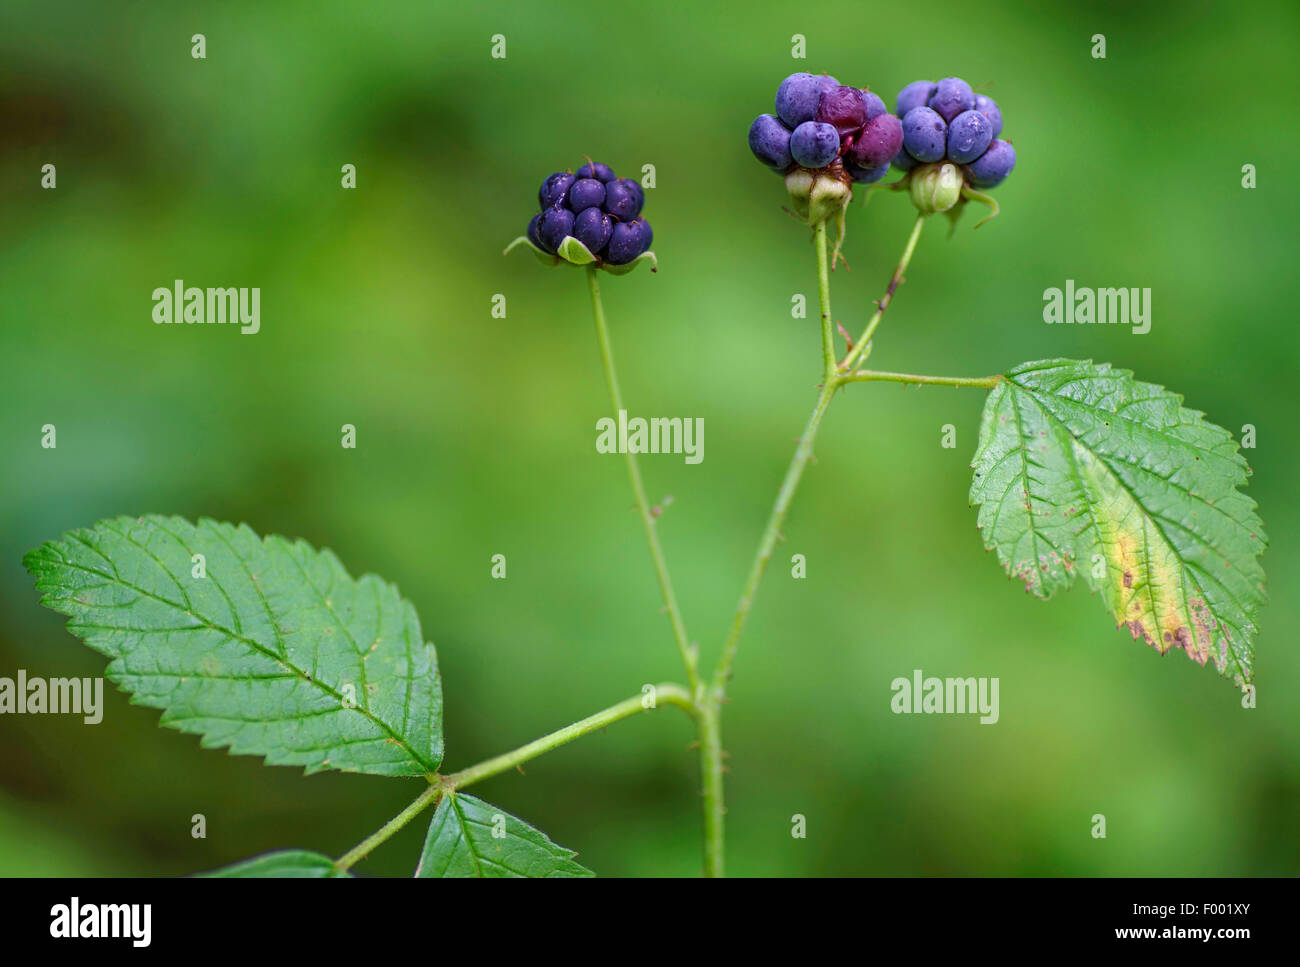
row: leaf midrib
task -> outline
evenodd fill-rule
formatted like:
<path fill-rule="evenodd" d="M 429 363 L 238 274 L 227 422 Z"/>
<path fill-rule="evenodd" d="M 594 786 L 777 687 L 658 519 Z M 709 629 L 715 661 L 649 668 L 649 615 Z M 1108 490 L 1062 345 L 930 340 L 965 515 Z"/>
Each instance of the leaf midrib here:
<path fill-rule="evenodd" d="M 454 793 L 452 793 L 449 800 L 450 810 L 454 813 L 468 852 L 473 862 L 476 878 L 485 878 L 482 871 L 480 856 L 475 847 L 468 828 L 468 822 L 460 806 Z"/>
<path fill-rule="evenodd" d="M 1130 498 L 1142 514 L 1144 525 L 1148 522 L 1155 529 L 1177 560 L 1184 579 L 1196 586 L 1204 597 L 1204 590 L 1196 580 L 1188 571 L 1188 564 L 1176 545 L 1165 531 L 1157 517 L 1120 476 L 1112 466 L 1106 454 L 1085 445 L 1068 425 L 1047 407 L 1040 405 L 1040 409 L 1047 418 L 1066 432 L 1074 442 L 1089 452 L 1095 454 L 1099 463 L 1105 471 Z M 1238 675 L 1245 679 L 1249 673 L 1234 650 L 1230 647 L 1223 650 L 1232 657 Z M 1184 588 L 1179 587 L 1179 594 L 1184 617 L 1190 619 L 1190 599 Z M 1213 507 L 1213 505 L 1170 480 L 1160 477 L 1165 481 L 1192 499 Z M 1232 597 L 1240 610 L 1248 616 L 1252 613 L 1227 587 L 1216 581 L 1223 587 L 1224 593 Z M 1032 390 L 1012 380 L 1008 380 L 1015 388 L 1028 394 L 1035 402 L 1039 402 L 1037 395 Z M 1223 616 L 1215 613 L 1218 636 L 1231 642 L 1222 629 Z M 1149 541 L 1144 539 L 1143 553 L 1148 556 L 1147 569 L 1150 574 L 1149 553 Z M 1196 627 L 1194 621 L 1189 621 L 1189 634 Z M 1096 524 L 1093 508 L 1089 505 L 1089 514 Z M 1115 618 L 1123 624 L 1123 612 Z M 1126 422 L 1141 426 L 1133 421 L 1125 419 Z M 1024 433 L 1020 432 L 1023 449 Z M 1152 613 L 1155 614 L 1154 601 L 1152 601 Z M 1078 472 L 1077 462 L 1072 459 Z"/>
<path fill-rule="evenodd" d="M 1061 387 L 1048 391 L 1033 389 L 1009 377 L 1008 383 L 1038 398 L 1050 398 L 1068 406 L 1073 406 L 1095 415 L 1105 414 L 1145 433 L 1153 434 L 1166 444 L 1184 448 L 1224 462 L 1244 476 L 1245 466 L 1238 451 L 1229 455 L 1193 442 L 1168 435 L 1139 420 L 1132 419 L 1116 410 L 1102 410 L 1098 406 L 1057 392 Z M 1209 429 L 1210 425 L 1196 421 L 1182 421 L 1166 429 L 1172 430 L 1182 427 L 1191 427 L 1195 429 Z M 1082 384 L 1096 381 L 1097 377 L 1076 377 L 1061 385 Z M 1125 406 L 1154 401 L 1153 396 L 1125 401 Z M 1178 395 L 1170 394 L 1168 398 L 1176 404 L 1180 413 L 1186 409 Z M 1244 480 L 1238 478 L 1232 481 L 1233 488 L 1244 486 Z M 1045 411 L 1058 422 L 1063 421 L 1044 406 Z"/>
<path fill-rule="evenodd" d="M 1041 412 L 1070 436 L 1077 444 L 1096 456 L 1109 473 L 1157 528 L 1169 547 L 1176 552 L 1179 560 L 1183 563 L 1183 555 L 1159 522 L 1168 519 L 1147 507 L 1117 472 L 1116 465 L 1122 465 L 1160 481 L 1198 505 L 1207 509 L 1217 518 L 1229 526 L 1244 529 L 1248 534 L 1262 529 L 1254 503 L 1249 509 L 1249 520 L 1240 520 L 1221 507 L 1172 479 L 1161 475 L 1133 461 L 1125 460 L 1084 443 L 1068 424 L 1043 403 L 1042 397 L 1049 396 L 1054 399 L 1064 399 L 1087 412 L 1100 415 L 1100 411 L 1094 406 L 1048 393 L 1042 393 L 1011 380 L 1007 380 L 1012 386 L 1029 395 L 1039 406 Z M 1222 555 L 1221 551 L 1206 538 L 1186 524 L 1179 524 L 1201 545 L 1216 554 Z M 1122 417 L 1117 417 L 1126 423 L 1165 440 L 1164 436 L 1145 424 Z M 1227 481 L 1233 491 L 1240 493 L 1239 488 L 1247 485 L 1244 477 Z M 1224 591 L 1231 596 L 1244 613 L 1250 614 L 1251 610 L 1225 586 Z M 1213 452 L 1186 442 L 1188 447 L 1203 453 Z M 1177 426 L 1187 426 L 1195 424 L 1181 423 Z M 1234 467 L 1238 467 L 1237 461 L 1231 461 Z M 1113 411 L 1103 411 L 1114 416 Z"/>
<path fill-rule="evenodd" d="M 70 560 L 54 545 L 50 545 L 58 554 L 60 561 L 65 566 L 101 577 L 113 583 L 130 589 L 143 596 L 159 602 L 176 611 L 198 620 L 205 627 L 243 644 L 315 686 L 322 692 L 340 701 L 340 710 L 345 708 L 342 695 L 287 660 L 276 655 L 259 642 L 216 623 L 195 611 L 181 606 L 169 599 L 129 581 L 117 574 L 113 574 Z M 425 760 L 404 737 L 397 733 L 385 722 L 366 709 L 354 703 L 351 710 L 359 712 L 408 753 L 416 764 L 426 769 L 427 773 L 435 773 L 437 768 Z M 263 598 L 273 628 L 278 628 L 268 602 Z M 213 575 L 212 580 L 219 585 L 219 581 Z"/>

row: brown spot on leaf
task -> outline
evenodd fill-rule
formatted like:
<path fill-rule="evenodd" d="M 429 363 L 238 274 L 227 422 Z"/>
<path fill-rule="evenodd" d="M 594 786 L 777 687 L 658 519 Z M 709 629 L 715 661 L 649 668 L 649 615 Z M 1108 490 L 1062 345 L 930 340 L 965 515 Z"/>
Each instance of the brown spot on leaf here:
<path fill-rule="evenodd" d="M 1196 633 L 1196 651 L 1188 650 L 1188 654 L 1194 658 L 1201 664 L 1205 664 L 1208 659 L 1210 651 L 1214 638 L 1214 632 L 1218 627 L 1217 623 L 1203 599 L 1199 598 L 1191 598 L 1188 603 Z"/>
<path fill-rule="evenodd" d="M 1125 571 L 1123 574 L 1123 585 L 1126 589 L 1132 587 L 1133 581 L 1133 576 L 1131 571 Z"/>

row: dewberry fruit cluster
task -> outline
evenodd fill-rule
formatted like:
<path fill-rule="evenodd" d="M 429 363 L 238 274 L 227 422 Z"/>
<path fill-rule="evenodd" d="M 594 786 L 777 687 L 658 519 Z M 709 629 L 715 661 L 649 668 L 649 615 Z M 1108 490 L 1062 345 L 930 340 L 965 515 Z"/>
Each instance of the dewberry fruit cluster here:
<path fill-rule="evenodd" d="M 783 80 L 775 94 L 775 114 L 763 114 L 756 118 L 749 129 L 749 147 L 758 160 L 776 172 L 787 175 L 797 168 L 813 171 L 827 169 L 836 177 L 842 172 L 853 183 L 871 183 L 883 178 L 904 140 L 899 118 L 889 113 L 880 97 L 870 91 L 843 85 L 828 75 L 794 73 Z"/>
<path fill-rule="evenodd" d="M 539 190 L 540 211 L 532 217 L 527 229 L 527 237 L 536 247 L 549 254 L 558 254 L 567 237 L 576 238 L 601 263 L 618 266 L 630 264 L 649 249 L 653 236 L 651 226 L 640 214 L 644 201 L 642 189 L 635 180 L 617 177 L 608 165 L 590 162 L 574 172 L 556 172 L 546 177 Z"/>
<path fill-rule="evenodd" d="M 922 165 L 949 162 L 961 167 L 969 184 L 978 189 L 994 188 L 1009 175 L 1015 164 L 1015 152 L 1010 142 L 1000 139 L 1003 123 L 999 107 L 990 97 L 975 94 L 967 81 L 953 77 L 934 82 L 919 81 L 906 85 L 898 95 L 896 111 L 902 122 L 902 146 L 893 159 L 894 166 L 905 172 L 912 172 Z"/>

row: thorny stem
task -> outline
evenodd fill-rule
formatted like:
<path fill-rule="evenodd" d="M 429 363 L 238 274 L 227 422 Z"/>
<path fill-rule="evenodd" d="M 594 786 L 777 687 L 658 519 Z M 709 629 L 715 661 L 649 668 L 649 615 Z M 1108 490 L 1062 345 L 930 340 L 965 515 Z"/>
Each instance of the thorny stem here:
<path fill-rule="evenodd" d="M 653 687 L 654 705 L 646 706 L 646 695 L 637 695 L 506 753 L 447 776 L 430 775 L 430 785 L 413 801 L 380 829 L 335 861 L 334 868 L 343 873 L 408 824 L 426 808 L 443 796 L 465 786 L 505 772 L 558 747 L 623 719 L 665 703 L 680 707 L 694 718 L 699 714 L 691 695 L 684 687 L 671 683 L 661 683 Z"/>
<path fill-rule="evenodd" d="M 734 663 L 736 652 L 759 586 L 780 537 L 780 531 L 811 453 L 823 418 L 836 390 L 845 382 L 897 378 L 904 374 L 845 374 L 868 355 L 870 341 L 896 291 L 916 249 L 925 216 L 918 216 L 888 287 L 863 334 L 844 362 L 835 364 L 825 223 L 818 224 L 815 231 L 823 349 L 824 379 L 814 408 L 804 429 L 766 525 L 730 627 L 713 680 L 711 694 L 700 705 L 701 760 L 704 785 L 706 875 L 721 876 L 724 870 L 724 821 L 725 811 L 720 724 L 720 710 Z M 946 383 L 950 385 L 993 385 L 984 379 L 953 382 L 942 377 L 906 377 L 902 381 Z"/>
<path fill-rule="evenodd" d="M 700 692 L 700 682 L 697 669 L 698 657 L 696 651 L 690 644 L 674 593 L 666 562 L 659 542 L 655 525 L 635 454 L 629 448 L 625 454 L 629 477 L 645 532 L 665 605 L 687 674 L 688 682 L 694 695 Z M 598 280 L 598 270 L 593 266 L 588 266 L 588 279 L 601 355 L 612 404 L 616 415 L 625 408 L 621 397 Z"/>
<path fill-rule="evenodd" d="M 885 293 L 877 304 L 877 310 L 870 319 L 861 337 L 838 367 L 840 372 L 848 372 L 864 361 L 870 353 L 871 340 L 884 315 L 897 289 L 903 282 L 905 273 L 915 251 L 926 216 L 919 213 L 901 257 L 892 275 Z"/>
<path fill-rule="evenodd" d="M 999 375 L 984 377 L 951 377 L 920 375 L 866 370 L 860 370 L 854 373 L 840 376 L 839 383 L 882 381 L 922 385 L 940 385 L 958 387 L 969 387 L 992 388 L 1003 378 Z"/>
<path fill-rule="evenodd" d="M 687 673 L 690 692 L 686 706 L 697 720 L 704 807 L 705 875 L 722 876 L 722 791 L 721 758 L 717 704 L 706 698 L 698 672 L 698 652 L 689 643 L 678 608 L 635 456 L 629 448 L 626 455 L 629 476 L 647 537 L 663 596 Z M 588 278 L 601 353 L 612 404 L 617 412 L 623 409 L 596 269 L 589 266 Z M 820 259 L 825 264 L 825 231 L 823 226 L 820 238 Z M 833 343 L 827 351 L 830 367 L 834 365 Z"/>
<path fill-rule="evenodd" d="M 942 377 L 851 369 L 869 356 L 871 340 L 915 251 L 924 217 L 919 215 L 885 294 L 860 339 L 842 363 L 835 362 L 826 227 L 823 221 L 815 229 L 824 372 L 817 401 L 801 436 L 765 528 L 721 654 L 710 690 L 706 693 L 699 678 L 697 654 L 688 642 L 634 453 L 626 453 L 628 470 L 670 620 L 690 680 L 690 690 L 669 682 L 654 686 L 655 705 L 647 706 L 644 695 L 634 696 L 513 750 L 452 774 L 428 776 L 430 786 L 381 828 L 334 862 L 335 871 L 344 873 L 442 797 L 468 785 L 496 776 L 569 742 L 664 702 L 681 708 L 696 721 L 699 738 L 704 807 L 704 875 L 718 878 L 725 874 L 725 814 L 720 717 L 737 647 L 759 586 L 780 535 L 780 530 L 812 451 L 823 418 L 836 389 L 848 382 L 892 381 L 906 384 L 993 387 L 1002 377 Z M 612 404 L 617 411 L 623 408 L 595 267 L 588 267 L 588 278 L 601 353 Z"/>
<path fill-rule="evenodd" d="M 793 498 L 804 469 L 813 452 L 813 445 L 822 419 L 839 383 L 838 377 L 822 385 L 816 404 L 802 435 L 770 515 L 733 619 L 712 685 L 712 692 L 700 706 L 700 752 L 703 783 L 706 876 L 724 876 L 724 818 L 725 812 L 720 725 L 720 711 L 739 641 L 760 583 L 780 537 L 780 529 Z"/>
<path fill-rule="evenodd" d="M 817 261 L 824 376 L 815 405 L 802 434 L 763 533 L 709 690 L 703 688 L 698 673 L 698 655 L 688 642 L 634 453 L 626 453 L 628 470 L 666 606 L 689 679 L 690 689 L 668 683 L 655 686 L 656 701 L 676 705 L 696 720 L 699 738 L 704 808 L 704 875 L 718 878 L 725 873 L 725 812 L 720 717 L 737 648 L 757 591 L 780 536 L 780 531 L 813 448 L 823 418 L 838 387 L 849 382 L 887 381 L 956 386 L 993 387 L 1000 377 L 942 377 L 854 370 L 869 354 L 870 342 L 913 256 L 924 218 L 919 215 L 885 294 L 861 337 L 843 362 L 836 364 L 825 222 L 815 226 L 814 239 Z M 511 751 L 447 776 L 430 775 L 430 786 L 398 815 L 335 862 L 335 869 L 342 873 L 396 833 L 432 803 L 462 787 L 502 773 L 573 740 L 646 709 L 643 696 L 635 696 Z M 595 267 L 588 267 L 588 278 L 601 354 L 612 404 L 617 411 L 623 408 Z"/>
<path fill-rule="evenodd" d="M 441 786 L 435 782 L 426 789 L 402 811 L 380 829 L 334 862 L 335 871 L 342 873 L 369 854 L 374 849 L 404 827 L 429 805 L 439 799 L 443 791 Z"/>
<path fill-rule="evenodd" d="M 719 697 L 725 696 L 726 683 L 731 676 L 734 657 L 757 591 L 780 536 L 780 529 L 788 511 L 803 472 L 813 452 L 813 445 L 823 417 L 840 381 L 836 378 L 822 385 L 816 404 L 803 431 L 771 512 L 734 615 L 713 682 L 714 692 Z"/>
<path fill-rule="evenodd" d="M 719 696 L 708 697 L 699 707 L 698 729 L 704 811 L 704 875 L 713 879 L 725 876 L 725 821 L 724 788 L 720 723 L 721 711 Z"/>
<path fill-rule="evenodd" d="M 803 471 L 812 454 L 813 446 L 821 421 L 839 383 L 834 350 L 834 332 L 831 314 L 829 273 L 825 221 L 815 227 L 815 235 L 824 368 L 824 378 L 816 404 L 802 434 L 770 515 L 734 615 L 713 682 L 714 690 L 718 697 L 723 697 L 736 650 L 758 588 L 780 536 L 780 529 L 793 498 Z"/>
<path fill-rule="evenodd" d="M 646 695 L 637 695 L 504 754 L 441 778 L 441 787 L 446 790 L 454 790 L 510 770 L 527 761 L 592 732 L 646 710 Z M 680 707 L 693 717 L 697 716 L 697 709 L 691 694 L 684 687 L 671 683 L 664 683 L 654 686 L 655 704 L 666 703 Z"/>
<path fill-rule="evenodd" d="M 736 651 L 755 596 L 780 536 L 780 530 L 804 470 L 812 455 L 814 442 L 824 415 L 839 384 L 834 349 L 834 332 L 830 301 L 829 267 L 825 222 L 816 225 L 814 237 L 817 261 L 824 371 L 824 379 L 815 406 L 799 442 L 771 512 L 739 601 L 712 683 L 712 694 L 701 704 L 700 749 L 704 802 L 705 849 L 705 872 L 707 876 L 724 876 L 724 799 L 720 712 Z"/>
<path fill-rule="evenodd" d="M 836 361 L 833 325 L 831 315 L 829 269 L 827 253 L 827 231 L 826 222 L 822 221 L 815 226 L 814 237 L 817 257 L 819 301 L 820 308 L 824 372 L 824 381 L 829 384 L 834 381 L 836 373 Z"/>

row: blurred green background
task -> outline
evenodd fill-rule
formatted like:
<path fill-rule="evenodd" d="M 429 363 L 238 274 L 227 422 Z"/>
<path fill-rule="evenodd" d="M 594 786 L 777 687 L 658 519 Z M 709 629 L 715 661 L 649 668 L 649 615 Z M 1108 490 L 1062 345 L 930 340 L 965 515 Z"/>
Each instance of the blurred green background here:
<path fill-rule="evenodd" d="M 1254 712 L 1212 670 L 1134 643 L 1082 587 L 1045 605 L 1029 597 L 984 553 L 966 497 L 982 392 L 854 386 L 835 401 L 748 628 L 727 710 L 729 871 L 736 874 L 1295 874 L 1300 867 L 1300 657 L 1287 627 L 1297 622 L 1295 335 L 1296 126 L 1286 121 L 1300 57 L 1300 12 L 1294 4 L 1017 4 L 643 4 L 51 3 L 10 0 L 0 12 L 0 455 L 0 675 L 98 675 L 105 664 L 40 606 L 19 558 L 39 542 L 110 515 L 161 512 L 238 521 L 333 548 L 353 573 L 382 573 L 413 601 L 440 656 L 446 697 L 447 768 L 464 768 L 680 673 L 620 459 L 594 452 L 594 423 L 609 412 L 582 274 L 500 251 L 528 222 L 540 179 L 589 155 L 627 174 L 657 166 L 646 208 L 662 269 L 606 281 L 606 301 L 631 413 L 705 418 L 705 462 L 642 458 L 652 500 L 673 495 L 660 527 L 690 632 L 712 662 L 819 376 L 816 318 L 791 319 L 791 294 L 817 295 L 809 232 L 782 212 L 783 188 L 748 155 L 745 130 L 788 72 L 808 68 L 892 96 L 911 79 L 960 74 L 999 100 L 1020 166 L 997 192 L 1003 215 L 978 231 L 930 229 L 876 342 L 879 368 L 977 376 L 1056 354 L 1111 361 L 1173 388 L 1232 432 L 1256 425 L 1252 488 L 1271 537 Z M 0 874 L 185 874 L 286 845 L 341 854 L 415 797 L 419 783 L 273 768 L 200 747 L 109 687 L 101 725 L 55 716 L 0 718 Z M 544 829 L 602 875 L 693 875 L 699 868 L 698 780 L 688 720 L 668 709 L 579 741 L 474 791 Z M 856 333 L 880 294 L 914 216 L 904 195 L 880 195 L 851 211 L 846 270 L 834 273 L 834 314 Z M 151 290 L 174 281 L 262 288 L 262 332 L 152 324 Z M 914 670 L 1001 678 L 1001 721 L 891 714 L 889 682 Z M 1044 325 L 1043 289 L 1077 284 L 1153 288 L 1153 331 Z M 365 863 L 364 872 L 409 875 L 424 831 L 415 823 Z M 488 579 L 494 553 L 508 555 L 508 580 Z M 807 555 L 808 579 L 790 578 L 790 554 Z M 57 164 L 57 190 L 38 187 L 43 163 Z M 357 165 L 358 189 L 340 189 L 341 164 Z M 792 34 L 807 35 L 807 61 L 790 59 Z M 358 449 L 339 447 L 341 424 L 356 424 Z M 192 814 L 207 815 L 208 839 L 190 838 Z M 207 35 L 207 60 L 189 56 L 194 32 Z M 38 445 L 44 423 L 57 425 L 57 450 Z M 792 814 L 807 816 L 808 839 L 791 839 Z M 1091 838 L 1092 814 L 1106 814 L 1108 838 Z M 1107 35 L 1107 59 L 1090 57 L 1093 34 Z M 495 33 L 507 35 L 507 59 L 489 57 Z M 944 423 L 957 426 L 957 449 L 939 446 Z M 1258 166 L 1258 188 L 1240 186 L 1245 163 Z M 496 293 L 507 296 L 508 319 L 490 318 Z"/>

